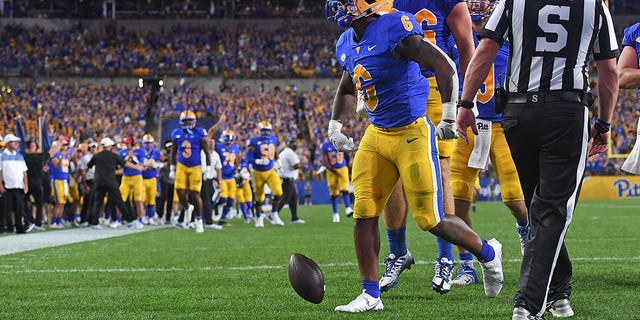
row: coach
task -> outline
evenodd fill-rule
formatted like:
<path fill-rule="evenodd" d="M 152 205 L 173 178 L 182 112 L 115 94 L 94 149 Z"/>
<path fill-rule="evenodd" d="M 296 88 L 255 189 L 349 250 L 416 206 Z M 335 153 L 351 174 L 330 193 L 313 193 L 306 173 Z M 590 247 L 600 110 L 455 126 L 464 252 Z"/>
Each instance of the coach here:
<path fill-rule="evenodd" d="M 522 261 L 519 290 L 514 298 L 515 306 L 512 319 L 543 319 L 547 310 L 557 317 L 566 317 L 574 315 L 570 303 L 572 266 L 564 243 L 564 239 L 575 209 L 587 156 L 606 151 L 609 135 L 609 127 L 618 92 L 616 61 L 618 50 L 610 13 L 601 0 L 581 0 L 567 1 L 545 0 L 535 1 L 508 0 L 499 2 L 485 26 L 477 36 L 482 39 L 467 70 L 457 118 L 459 136 L 466 141 L 467 128 L 471 126 L 477 135 L 472 111 L 474 95 L 490 71 L 491 64 L 503 42 L 508 38 L 510 51 L 502 125 L 518 172 L 530 218 L 531 230 Z M 592 53 L 599 71 L 598 93 L 600 106 L 594 126 L 589 130 L 588 60 Z"/>
<path fill-rule="evenodd" d="M 296 148 L 297 142 L 295 138 L 291 138 L 286 145 L 278 155 L 278 171 L 282 181 L 283 197 L 278 207 L 278 211 L 281 211 L 285 204 L 288 204 L 291 212 L 291 223 L 296 224 L 303 224 L 306 222 L 299 218 L 297 213 L 298 201 L 297 187 L 295 181 L 298 177 L 300 165 L 300 158 L 293 149 Z"/>

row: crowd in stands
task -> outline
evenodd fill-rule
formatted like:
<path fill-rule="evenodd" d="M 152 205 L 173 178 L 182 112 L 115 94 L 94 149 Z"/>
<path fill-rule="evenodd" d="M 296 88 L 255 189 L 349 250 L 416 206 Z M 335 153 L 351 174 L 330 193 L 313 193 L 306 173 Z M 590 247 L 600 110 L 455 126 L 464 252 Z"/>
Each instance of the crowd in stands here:
<path fill-rule="evenodd" d="M 3 26 L 0 35 L 0 68 L 19 68 L 22 73 L 45 76 L 144 76 L 152 74 L 196 76 L 219 75 L 229 78 L 336 77 L 341 71 L 335 58 L 335 43 L 339 30 L 329 24 L 315 25 L 287 24 L 275 30 L 264 30 L 258 25 L 240 25 L 236 27 L 204 25 L 183 27 L 176 25 L 167 29 L 162 28 L 157 32 L 129 32 L 123 27 L 106 28 L 101 31 L 90 31 L 78 24 L 66 30 L 46 30 L 40 27 L 27 27 L 17 24 Z"/>
<path fill-rule="evenodd" d="M 85 141 L 90 138 L 97 139 L 103 136 L 112 136 L 117 141 L 127 136 L 132 136 L 139 139 L 144 134 L 145 110 L 150 89 L 127 86 L 81 86 L 70 83 L 24 83 L 10 89 L 4 88 L 0 103 L 0 135 L 15 131 L 14 120 L 16 116 L 22 116 L 28 135 L 37 136 L 37 118 L 44 115 L 48 121 L 50 133 L 54 136 L 61 134 L 71 136 L 77 141 Z M 325 138 L 335 88 L 317 87 L 310 92 L 298 93 L 294 85 L 265 91 L 260 87 L 229 87 L 224 90 L 209 90 L 184 86 L 159 93 L 157 103 L 157 118 L 162 119 L 176 118 L 182 110 L 194 110 L 199 118 L 217 119 L 222 112 L 228 116 L 225 127 L 235 131 L 239 145 L 243 146 L 250 135 L 257 135 L 257 124 L 263 120 L 271 121 L 275 133 L 282 141 L 301 136 L 302 124 L 299 120 L 304 114 L 317 147 L 313 148 L 308 144 L 301 144 L 298 152 L 306 166 L 306 173 L 309 177 L 321 164 L 319 146 Z M 627 154 L 636 142 L 636 126 L 640 107 L 634 90 L 622 90 L 612 125 L 613 130 L 611 154 Z M 588 162 L 588 174 L 609 175 L 619 174 L 623 160 L 600 155 Z M 358 139 L 363 133 L 368 122 L 359 118 L 355 114 L 345 126 L 348 135 Z M 299 95 L 305 96 L 305 102 L 300 113 L 295 113 L 294 106 Z M 307 163 L 312 157 L 315 163 Z"/>

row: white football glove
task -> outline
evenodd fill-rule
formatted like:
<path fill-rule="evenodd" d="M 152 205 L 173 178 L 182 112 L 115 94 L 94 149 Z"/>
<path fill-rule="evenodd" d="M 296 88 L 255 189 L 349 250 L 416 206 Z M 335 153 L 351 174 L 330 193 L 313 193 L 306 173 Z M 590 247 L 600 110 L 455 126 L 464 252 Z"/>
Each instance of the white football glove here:
<path fill-rule="evenodd" d="M 368 115 L 363 97 L 361 91 L 358 91 L 357 95 L 356 104 L 356 113 L 361 117 L 364 119 L 368 118 Z"/>
<path fill-rule="evenodd" d="M 446 140 L 458 138 L 457 131 L 457 127 L 455 122 L 456 118 L 456 105 L 452 102 L 444 102 L 443 107 L 442 118 L 438 125 L 436 129 L 437 136 L 442 140 Z"/>
<path fill-rule="evenodd" d="M 328 128 L 328 134 L 330 142 L 335 146 L 338 151 L 354 151 L 358 149 L 354 142 L 353 138 L 349 138 L 341 132 L 342 125 L 339 121 L 335 120 L 330 120 Z"/>
<path fill-rule="evenodd" d="M 175 175 L 176 167 L 175 165 L 170 165 L 169 178 L 171 179 L 175 179 Z"/>
<path fill-rule="evenodd" d="M 261 158 L 259 159 L 255 159 L 254 163 L 257 165 L 268 165 L 270 161 L 268 158 Z"/>

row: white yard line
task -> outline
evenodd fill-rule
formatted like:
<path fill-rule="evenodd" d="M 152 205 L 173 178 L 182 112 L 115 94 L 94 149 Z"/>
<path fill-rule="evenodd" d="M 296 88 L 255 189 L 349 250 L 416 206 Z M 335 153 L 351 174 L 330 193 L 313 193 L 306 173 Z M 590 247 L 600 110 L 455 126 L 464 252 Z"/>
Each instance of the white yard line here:
<path fill-rule="evenodd" d="M 0 256 L 38 249 L 96 240 L 121 236 L 147 231 L 156 230 L 160 228 L 169 227 L 164 225 L 160 226 L 146 226 L 142 229 L 128 228 L 126 225 L 119 228 L 110 228 L 106 226 L 99 230 L 94 230 L 90 228 L 73 228 L 58 230 L 52 230 L 45 232 L 33 232 L 26 234 L 19 234 L 0 237 Z"/>

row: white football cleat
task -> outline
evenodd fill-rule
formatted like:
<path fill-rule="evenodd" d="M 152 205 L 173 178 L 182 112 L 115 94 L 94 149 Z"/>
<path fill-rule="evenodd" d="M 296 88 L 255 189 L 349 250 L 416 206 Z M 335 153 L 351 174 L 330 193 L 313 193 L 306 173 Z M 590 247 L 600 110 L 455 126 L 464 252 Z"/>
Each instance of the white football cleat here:
<path fill-rule="evenodd" d="M 260 214 L 256 219 L 255 217 L 255 227 L 259 228 L 263 228 L 264 226 L 264 214 Z"/>
<path fill-rule="evenodd" d="M 345 207 L 345 213 L 346 217 L 350 217 L 352 216 L 354 211 L 353 210 L 351 207 L 347 207 L 346 209 Z"/>
<path fill-rule="evenodd" d="M 384 261 L 386 270 L 379 282 L 380 289 L 383 293 L 397 286 L 400 274 L 406 269 L 410 269 L 411 265 L 415 263 L 412 255 L 408 250 L 404 255 L 397 257 L 392 253 L 387 256 Z"/>
<path fill-rule="evenodd" d="M 496 297 L 500 292 L 503 286 L 504 282 L 502 263 L 502 245 L 494 238 L 486 242 L 491 246 L 492 246 L 495 252 L 495 256 L 493 260 L 486 262 L 480 262 L 483 276 L 483 282 L 485 294 L 489 297 Z"/>
<path fill-rule="evenodd" d="M 198 233 L 203 233 L 204 231 L 203 220 L 201 219 L 196 218 L 195 223 L 195 232 Z"/>
<path fill-rule="evenodd" d="M 280 218 L 277 212 L 272 212 L 271 214 L 267 216 L 267 221 L 268 219 L 270 223 L 274 225 L 283 226 L 285 225 L 283 221 Z"/>
<path fill-rule="evenodd" d="M 338 213 L 334 213 L 333 216 L 333 223 L 339 223 L 340 221 L 340 215 Z"/>
<path fill-rule="evenodd" d="M 336 307 L 334 311 L 349 312 L 354 313 L 370 311 L 374 311 L 383 310 L 383 304 L 380 298 L 375 298 L 368 294 L 363 291 L 358 297 L 346 305 L 341 305 Z"/>

